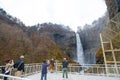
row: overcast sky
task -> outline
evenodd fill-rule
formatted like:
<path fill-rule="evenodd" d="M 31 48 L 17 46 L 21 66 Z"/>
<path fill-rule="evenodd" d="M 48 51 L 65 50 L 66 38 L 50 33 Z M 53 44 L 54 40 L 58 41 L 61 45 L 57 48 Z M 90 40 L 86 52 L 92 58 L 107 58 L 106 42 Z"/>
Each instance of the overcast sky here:
<path fill-rule="evenodd" d="M 106 11 L 106 6 L 104 0 L 0 0 L 0 7 L 2 8 L 11 15 L 20 19 L 24 23 L 28 26 L 29 25 L 34 25 L 38 23 L 50 22 L 55 23 L 62 24 L 66 26 L 70 26 L 73 30 L 76 30 L 77 26 L 84 26 L 86 24 L 91 24 L 95 19 L 96 21 L 99 17 L 103 16 Z"/>

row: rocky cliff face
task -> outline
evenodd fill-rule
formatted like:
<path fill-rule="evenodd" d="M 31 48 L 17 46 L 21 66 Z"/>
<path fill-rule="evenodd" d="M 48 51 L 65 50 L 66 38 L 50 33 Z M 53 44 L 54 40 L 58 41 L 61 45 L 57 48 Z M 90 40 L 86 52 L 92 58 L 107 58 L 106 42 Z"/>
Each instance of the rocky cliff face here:
<path fill-rule="evenodd" d="M 85 58 L 85 63 L 95 63 L 96 62 L 95 55 L 101 44 L 100 43 L 100 39 L 99 34 L 103 31 L 106 26 L 108 22 L 108 16 L 106 13 L 106 15 L 101 18 L 100 18 L 96 21 L 94 21 L 92 25 L 85 25 L 83 30 L 79 30 L 79 33 L 83 47 Z"/>
<path fill-rule="evenodd" d="M 83 46 L 84 51 L 86 59 L 86 63 L 91 63 L 89 62 L 91 58 L 90 56 L 92 56 L 92 55 L 97 53 L 97 60 L 95 60 L 101 63 L 105 62 L 103 61 L 103 57 L 102 57 L 103 55 L 101 50 L 101 46 L 100 42 L 99 33 L 101 33 L 105 28 L 105 26 L 106 28 L 109 21 L 109 19 L 111 19 L 116 16 L 117 13 L 120 12 L 120 0 L 105 0 L 106 2 L 107 7 L 109 16 L 107 15 L 99 19 L 97 22 L 95 20 L 94 24 L 90 25 L 86 25 L 83 27 L 85 27 L 83 30 L 79 30 L 79 32 Z"/>
<path fill-rule="evenodd" d="M 114 17 L 119 11 L 120 13 L 120 0 L 105 0 L 106 2 L 107 8 L 109 13 L 109 17 L 110 19 Z"/>
<path fill-rule="evenodd" d="M 108 28 L 106 29 L 101 33 L 105 36 L 102 38 L 106 41 L 107 41 L 111 40 L 113 45 L 113 49 L 120 49 L 120 45 L 119 40 L 120 42 L 120 36 L 119 38 L 120 34 L 119 33 L 120 29 L 119 25 L 120 21 L 120 0 L 105 0 L 106 2 L 107 7 L 109 14 L 109 20 L 110 18 L 108 25 L 106 27 Z M 103 52 L 102 53 L 102 48 L 99 48 L 98 52 L 97 50 L 97 55 L 96 56 L 99 61 L 98 63 L 104 63 Z M 106 58 L 108 58 L 106 59 L 112 61 L 113 57 L 112 56 L 114 55 L 108 54 Z M 115 53 L 115 57 L 117 61 L 120 61 L 119 55 L 116 51 Z M 106 44 L 105 48 L 108 49 L 110 49 L 108 44 L 107 46 Z M 115 36 L 114 34 L 115 32 Z M 109 35 L 109 39 L 108 37 Z"/>
<path fill-rule="evenodd" d="M 63 51 L 63 53 L 67 55 L 71 58 L 74 59 L 76 56 L 75 52 L 76 54 L 76 41 L 75 32 L 71 31 L 70 29 L 65 26 L 60 25 L 56 24 L 48 23 L 42 23 L 44 24 L 40 24 L 39 26 L 37 25 L 35 26 L 39 28 L 37 28 L 39 34 L 47 33 L 50 38 L 56 43 L 59 49 Z"/>

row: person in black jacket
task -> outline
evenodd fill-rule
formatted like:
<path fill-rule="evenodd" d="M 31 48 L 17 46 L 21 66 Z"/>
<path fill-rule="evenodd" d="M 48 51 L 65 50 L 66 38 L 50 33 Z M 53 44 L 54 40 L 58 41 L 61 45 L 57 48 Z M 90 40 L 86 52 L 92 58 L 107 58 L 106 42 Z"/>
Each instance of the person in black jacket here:
<path fill-rule="evenodd" d="M 19 60 L 15 62 L 14 67 L 15 68 L 17 68 L 17 72 L 16 70 L 15 75 L 16 76 L 20 77 L 24 71 L 24 60 L 23 62 L 24 56 L 23 55 L 19 57 L 21 58 Z"/>
<path fill-rule="evenodd" d="M 68 62 L 65 57 L 64 60 L 62 62 L 62 66 L 63 70 L 62 68 L 63 73 L 63 77 L 64 79 L 64 74 L 66 74 L 66 78 L 68 78 L 68 71 L 67 70 L 68 66 Z"/>

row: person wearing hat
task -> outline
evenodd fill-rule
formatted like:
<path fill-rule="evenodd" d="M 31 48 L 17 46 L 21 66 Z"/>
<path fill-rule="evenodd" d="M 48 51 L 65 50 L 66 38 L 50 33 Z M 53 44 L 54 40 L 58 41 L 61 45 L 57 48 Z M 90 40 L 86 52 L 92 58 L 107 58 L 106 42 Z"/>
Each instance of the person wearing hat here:
<path fill-rule="evenodd" d="M 16 67 L 17 71 L 15 71 L 15 76 L 21 77 L 21 76 L 24 71 L 24 60 L 23 62 L 24 57 L 25 56 L 21 55 L 19 60 L 15 62 L 14 67 L 15 69 Z"/>

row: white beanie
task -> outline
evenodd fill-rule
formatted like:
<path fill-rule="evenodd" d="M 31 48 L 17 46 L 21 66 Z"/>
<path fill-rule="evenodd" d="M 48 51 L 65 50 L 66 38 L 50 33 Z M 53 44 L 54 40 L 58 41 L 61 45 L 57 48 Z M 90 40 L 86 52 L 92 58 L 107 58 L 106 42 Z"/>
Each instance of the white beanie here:
<path fill-rule="evenodd" d="M 24 58 L 23 54 L 22 56 L 21 54 L 20 58 Z"/>

